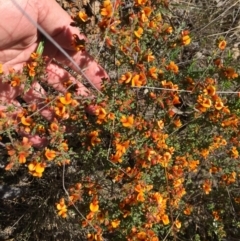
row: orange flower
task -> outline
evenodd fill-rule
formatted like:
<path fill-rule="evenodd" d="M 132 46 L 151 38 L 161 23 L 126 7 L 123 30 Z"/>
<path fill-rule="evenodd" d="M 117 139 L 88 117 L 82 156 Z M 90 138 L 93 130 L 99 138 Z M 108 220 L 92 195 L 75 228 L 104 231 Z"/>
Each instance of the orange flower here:
<path fill-rule="evenodd" d="M 181 222 L 178 220 L 177 219 L 174 223 L 178 230 L 179 229 L 181 228 Z"/>
<path fill-rule="evenodd" d="M 219 42 L 218 47 L 220 50 L 224 50 L 226 48 L 227 42 L 224 40 L 223 40 Z"/>
<path fill-rule="evenodd" d="M 59 129 L 59 127 L 57 123 L 55 122 L 54 122 L 50 124 L 50 128 L 52 132 L 57 132 Z"/>
<path fill-rule="evenodd" d="M 134 120 L 133 115 L 129 116 L 126 116 L 124 115 L 122 116 L 120 121 L 121 121 L 123 126 L 127 128 L 132 128 L 134 123 Z"/>
<path fill-rule="evenodd" d="M 181 41 L 183 46 L 184 45 L 185 47 L 185 45 L 189 45 L 191 41 L 191 39 L 189 35 L 184 35 L 186 36 L 182 36 Z"/>
<path fill-rule="evenodd" d="M 53 160 L 56 156 L 56 152 L 53 150 L 51 150 L 47 148 L 45 148 L 45 156 L 49 161 Z"/>
<path fill-rule="evenodd" d="M 207 149 L 202 149 L 204 150 L 200 150 L 202 151 L 200 152 L 204 159 L 206 159 L 206 156 L 207 158 L 209 154 L 209 150 Z"/>
<path fill-rule="evenodd" d="M 184 211 L 183 211 L 185 215 L 190 215 L 192 211 L 192 206 L 191 205 L 187 205 L 187 206 Z"/>
<path fill-rule="evenodd" d="M 137 196 L 137 201 L 142 202 L 144 202 L 145 201 L 144 194 L 142 191 L 138 193 Z"/>
<path fill-rule="evenodd" d="M 29 154 L 26 152 L 20 152 L 18 155 L 18 157 L 19 163 L 24 164 L 22 163 L 26 163 L 26 158 Z"/>
<path fill-rule="evenodd" d="M 99 108 L 98 106 L 95 113 L 98 118 L 97 123 L 100 124 L 102 124 L 105 120 L 106 122 L 107 117 L 107 113 L 105 109 L 99 106 Z"/>
<path fill-rule="evenodd" d="M 157 77 L 157 69 L 154 65 L 154 67 L 149 68 L 148 75 L 154 79 L 157 79 L 158 75 Z"/>
<path fill-rule="evenodd" d="M 114 155 L 112 154 L 110 158 L 110 160 L 114 163 L 122 163 L 122 161 L 121 156 L 122 156 L 120 152 L 118 152 Z"/>
<path fill-rule="evenodd" d="M 88 16 L 84 11 L 80 11 L 78 15 L 80 19 L 84 22 L 86 22 L 88 20 Z"/>
<path fill-rule="evenodd" d="M 173 89 L 177 90 L 178 89 L 178 85 L 174 85 L 171 81 L 162 80 L 164 81 L 161 81 L 162 86 L 166 88 Z"/>
<path fill-rule="evenodd" d="M 210 85 L 208 86 L 207 87 L 207 88 L 203 90 L 204 95 L 215 96 L 216 92 L 216 88 L 214 86 Z"/>
<path fill-rule="evenodd" d="M 61 143 L 61 149 L 63 149 L 66 153 L 69 149 L 68 144 L 67 145 L 66 141 L 65 141 Z"/>
<path fill-rule="evenodd" d="M 2 64 L 0 62 L 0 74 L 3 74 Z"/>
<path fill-rule="evenodd" d="M 132 78 L 132 73 L 130 72 L 125 73 L 127 74 L 122 75 L 119 81 L 120 84 L 125 83 L 127 84 L 128 82 L 129 84 Z"/>
<path fill-rule="evenodd" d="M 233 116 L 234 117 L 230 117 L 224 120 L 221 125 L 224 127 L 229 127 L 230 126 L 237 127 L 238 125 L 238 118 L 236 118 Z"/>
<path fill-rule="evenodd" d="M 164 225 L 166 225 L 170 223 L 169 218 L 167 214 L 164 214 L 161 218 L 162 221 Z"/>
<path fill-rule="evenodd" d="M 33 176 L 38 177 L 42 177 L 42 175 L 45 169 L 45 165 L 44 163 L 40 163 L 35 161 L 33 161 L 29 163 L 28 167 L 29 171 Z"/>
<path fill-rule="evenodd" d="M 65 200 L 62 198 L 61 198 L 59 203 L 56 203 L 56 206 L 58 211 L 58 215 L 64 218 L 68 217 L 67 216 L 67 206 L 65 204 Z"/>
<path fill-rule="evenodd" d="M 134 33 L 137 38 L 141 38 L 141 37 L 143 33 L 143 29 L 140 27 L 138 27 L 138 30 L 134 31 Z"/>
<path fill-rule="evenodd" d="M 166 33 L 171 34 L 173 32 L 173 28 L 170 26 L 168 26 L 165 30 Z"/>
<path fill-rule="evenodd" d="M 154 61 L 155 58 L 153 54 L 152 55 L 152 51 L 148 50 L 146 56 L 145 54 L 145 58 L 148 63 Z"/>
<path fill-rule="evenodd" d="M 106 0 L 103 2 L 103 6 L 101 10 L 101 15 L 107 18 L 110 18 L 112 15 L 113 9 L 112 4 L 110 0 Z"/>
<path fill-rule="evenodd" d="M 219 211 L 212 211 L 212 213 L 214 220 L 217 220 L 215 221 L 220 220 L 220 218 Z"/>
<path fill-rule="evenodd" d="M 191 160 L 191 162 L 190 160 L 188 164 L 189 170 L 190 170 L 194 172 L 198 171 L 196 170 L 199 164 L 199 160 L 194 161 L 196 160 Z"/>
<path fill-rule="evenodd" d="M 11 79 L 11 86 L 14 87 L 20 86 L 21 82 L 21 81 L 20 77 L 15 75 L 15 77 L 14 75 Z"/>
<path fill-rule="evenodd" d="M 91 212 L 96 213 L 94 212 L 98 212 L 99 208 L 98 202 L 99 201 L 95 200 L 94 201 L 90 203 L 90 208 Z"/>
<path fill-rule="evenodd" d="M 234 145 L 231 150 L 231 156 L 235 159 L 237 159 L 239 157 L 239 153 L 236 147 Z"/>
<path fill-rule="evenodd" d="M 115 114 L 111 112 L 107 115 L 108 119 L 113 120 L 115 119 Z"/>
<path fill-rule="evenodd" d="M 144 7 L 143 10 L 147 17 L 150 17 L 152 10 L 150 7 Z"/>
<path fill-rule="evenodd" d="M 39 54 L 39 53 L 34 52 L 32 53 L 31 53 L 30 57 L 34 60 L 38 59 L 40 55 Z"/>
<path fill-rule="evenodd" d="M 147 234 L 145 232 L 141 231 L 142 232 L 137 233 L 137 236 L 138 240 L 147 240 Z"/>
<path fill-rule="evenodd" d="M 155 29 L 157 26 L 156 21 L 152 21 L 154 20 L 150 21 L 148 26 L 150 27 L 148 28 Z"/>
<path fill-rule="evenodd" d="M 157 124 L 160 130 L 162 130 L 164 128 L 164 124 L 163 120 L 159 120 L 158 122 L 157 120 Z"/>
<path fill-rule="evenodd" d="M 59 99 L 62 104 L 67 105 L 71 104 L 72 100 L 71 95 L 71 93 L 67 92 L 64 97 L 60 97 Z"/>
<path fill-rule="evenodd" d="M 238 77 L 238 75 L 232 67 L 226 67 L 228 68 L 224 68 L 223 71 L 224 75 L 229 79 L 233 79 Z"/>
<path fill-rule="evenodd" d="M 131 85 L 132 87 L 137 86 L 139 87 L 145 84 L 146 83 L 146 79 L 144 74 L 142 73 L 138 74 L 137 74 L 132 78 L 131 83 Z"/>
<path fill-rule="evenodd" d="M 203 184 L 203 189 L 206 195 L 207 194 L 208 195 L 212 189 L 211 188 L 211 184 L 210 180 L 205 180 Z"/>
<path fill-rule="evenodd" d="M 166 66 L 166 69 L 173 72 L 173 73 L 177 74 L 179 70 L 178 66 L 172 61 L 170 61 L 169 65 Z"/>
<path fill-rule="evenodd" d="M 199 95 L 198 98 L 197 102 L 201 105 L 197 107 L 201 112 L 206 112 L 207 109 L 211 107 L 212 103 L 210 99 L 202 96 L 203 95 Z"/>
<path fill-rule="evenodd" d="M 58 103 L 56 107 L 54 108 L 55 112 L 55 114 L 62 118 L 67 119 L 69 116 L 67 112 L 66 108 L 62 103 Z"/>
<path fill-rule="evenodd" d="M 94 146 L 102 141 L 101 140 L 101 139 L 98 138 L 99 133 L 97 132 L 99 131 L 93 131 L 89 134 L 90 140 L 90 142 L 92 146 Z"/>
<path fill-rule="evenodd" d="M 221 99 L 219 98 L 218 97 L 214 105 L 214 106 L 216 110 L 221 110 L 224 106 L 224 105 Z"/>
<path fill-rule="evenodd" d="M 21 123 L 26 126 L 30 126 L 31 125 L 33 121 L 30 117 L 26 117 L 26 119 L 23 115 L 21 118 Z"/>
<path fill-rule="evenodd" d="M 135 4 L 136 6 L 141 5 L 142 6 L 146 4 L 147 2 L 147 0 L 135 0 Z"/>
<path fill-rule="evenodd" d="M 176 120 L 175 118 L 173 122 L 175 126 L 179 128 L 179 127 L 183 126 L 182 125 L 181 121 L 179 117 L 176 118 Z"/>
<path fill-rule="evenodd" d="M 116 143 L 116 147 L 117 153 L 119 153 L 121 155 L 125 154 L 130 144 L 130 141 L 129 140 L 121 143 Z"/>
<path fill-rule="evenodd" d="M 113 228 L 117 228 L 120 224 L 120 220 L 116 219 L 112 221 L 111 224 Z"/>
<path fill-rule="evenodd" d="M 27 65 L 27 66 L 29 70 L 29 75 L 30 77 L 34 77 L 36 75 L 35 68 L 37 66 L 37 62 L 32 62 L 32 63 Z"/>

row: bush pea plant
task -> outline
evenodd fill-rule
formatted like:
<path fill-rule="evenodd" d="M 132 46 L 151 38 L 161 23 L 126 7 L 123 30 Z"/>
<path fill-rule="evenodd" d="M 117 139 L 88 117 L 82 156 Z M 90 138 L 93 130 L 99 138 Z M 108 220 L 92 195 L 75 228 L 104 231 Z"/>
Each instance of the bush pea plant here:
<path fill-rule="evenodd" d="M 224 36 L 217 37 L 215 42 L 211 46 L 211 55 L 203 66 L 194 58 L 187 59 L 195 37 L 186 23 L 180 23 L 173 18 L 174 5 L 165 0 L 150 1 L 146 0 L 122 1 L 103 0 L 99 12 L 92 16 L 88 11 L 81 10 L 73 16 L 73 24 L 91 40 L 87 44 L 74 39 L 73 43 L 77 52 L 86 48 L 95 53 L 110 75 L 111 81 L 103 80 L 101 93 L 94 93 L 92 98 L 76 96 L 71 82 L 66 80 L 67 93 L 61 94 L 47 86 L 48 96 L 44 101 L 44 105 L 51 109 L 56 117 L 52 122 L 46 121 L 36 109 L 36 105 L 23 105 L 22 111 L 14 117 L 15 107 L 10 107 L 0 113 L 2 144 L 7 153 L 4 175 L 24 173 L 34 182 L 44 186 L 43 191 L 48 194 L 47 205 L 40 205 L 41 210 L 49 209 L 61 225 L 74 224 L 81 232 L 84 240 L 154 241 L 175 240 L 221 240 L 225 237 L 239 236 L 240 221 L 239 217 L 240 207 L 239 177 L 240 173 L 239 145 L 240 133 L 239 128 L 240 104 L 238 67 L 227 50 L 228 42 Z M 45 74 L 45 56 L 41 56 L 41 45 L 36 53 L 32 53 L 30 62 L 24 66 L 22 74 L 12 71 L 4 80 L 14 87 L 24 84 L 26 92 L 34 78 L 40 80 Z M 46 137 L 48 144 L 42 148 L 34 148 L 28 138 L 18 134 L 22 132 Z M 90 113 L 85 110 L 88 105 L 94 106 L 94 113 Z"/>

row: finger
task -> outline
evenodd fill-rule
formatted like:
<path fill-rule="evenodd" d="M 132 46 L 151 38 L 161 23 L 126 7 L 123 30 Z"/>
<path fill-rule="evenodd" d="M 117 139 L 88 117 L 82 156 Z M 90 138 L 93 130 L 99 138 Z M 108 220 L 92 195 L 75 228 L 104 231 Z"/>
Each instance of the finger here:
<path fill-rule="evenodd" d="M 46 69 L 47 73 L 47 78 L 46 80 L 50 86 L 51 86 L 56 90 L 60 92 L 65 93 L 66 91 L 66 87 L 65 83 L 69 81 L 76 87 L 76 93 L 77 95 L 88 96 L 90 93 L 88 89 L 71 75 L 64 69 L 56 64 L 52 63 L 50 63 L 47 67 Z"/>
<path fill-rule="evenodd" d="M 60 51 L 58 52 L 57 52 L 55 56 L 54 56 L 56 60 L 71 68 L 79 74 L 81 75 L 81 73 L 79 70 L 80 67 L 87 79 L 87 81 L 90 81 L 96 88 L 101 89 L 102 79 L 109 79 L 109 77 L 104 69 L 95 61 L 93 57 L 89 55 L 86 51 L 78 51 L 80 52 L 72 51 L 67 51 L 67 52 L 72 58 L 78 67 L 77 69 L 76 66 L 63 56 L 63 55 Z"/>

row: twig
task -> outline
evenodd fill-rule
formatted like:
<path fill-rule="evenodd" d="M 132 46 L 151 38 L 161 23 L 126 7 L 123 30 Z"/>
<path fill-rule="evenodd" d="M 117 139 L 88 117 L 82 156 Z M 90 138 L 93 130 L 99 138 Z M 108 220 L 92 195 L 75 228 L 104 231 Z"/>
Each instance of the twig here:
<path fill-rule="evenodd" d="M 171 91 L 182 92 L 189 93 L 193 93 L 193 91 L 187 90 L 171 89 L 167 88 L 155 87 L 145 86 L 137 87 L 139 86 L 134 86 L 132 88 L 144 89 L 143 88 L 149 89 L 153 89 L 160 90 Z M 216 93 L 221 94 L 239 94 L 240 92 L 240 91 L 216 91 Z"/>

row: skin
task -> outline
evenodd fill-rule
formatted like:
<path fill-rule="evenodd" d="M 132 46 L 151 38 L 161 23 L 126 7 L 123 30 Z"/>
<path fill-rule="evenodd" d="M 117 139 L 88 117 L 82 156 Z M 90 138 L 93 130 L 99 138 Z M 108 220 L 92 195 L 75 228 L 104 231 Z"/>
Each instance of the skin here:
<path fill-rule="evenodd" d="M 84 72 L 88 79 L 99 89 L 101 84 L 102 78 L 109 78 L 101 66 L 85 51 L 76 52 L 71 44 L 73 39 L 73 34 L 76 34 L 81 39 L 85 39 L 84 35 L 79 34 L 79 30 L 75 27 L 70 26 L 72 20 L 68 14 L 57 4 L 55 0 L 17 0 L 17 2 L 32 19 L 37 23 L 65 50 L 82 69 L 84 68 Z M 21 71 L 23 64 L 29 60 L 32 52 L 36 51 L 38 44 L 42 37 L 35 26 L 20 12 L 11 0 L 0 0 L 0 7 L 1 11 L 0 20 L 0 62 L 3 67 L 4 75 L 8 74 L 10 68 L 14 68 L 17 71 Z M 52 57 L 77 71 L 75 68 L 52 43 L 45 41 L 45 46 L 43 55 L 49 57 L 49 61 L 47 67 L 47 76 L 45 80 L 48 84 L 52 86 L 58 91 L 63 93 L 66 91 L 62 83 L 69 79 L 77 84 L 77 94 L 86 96 L 90 93 L 86 88 L 77 81 L 63 69 L 51 62 Z M 8 83 L 3 83 L 0 78 L 0 110 L 4 110 L 8 106 L 12 104 L 21 108 L 20 104 L 16 101 L 16 97 L 22 93 L 23 86 L 14 88 Z M 28 103 L 37 103 L 43 100 L 46 94 L 40 84 L 35 81 L 30 90 L 22 98 Z M 29 136 L 30 140 L 34 146 L 42 146 L 45 141 L 37 136 Z M 46 108 L 40 112 L 47 120 L 51 120 L 55 117 L 51 111 Z"/>

